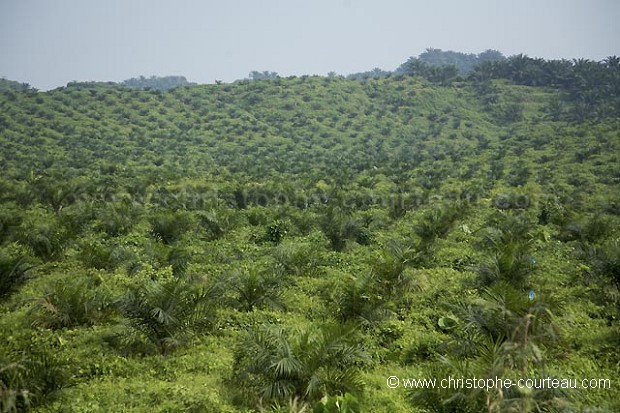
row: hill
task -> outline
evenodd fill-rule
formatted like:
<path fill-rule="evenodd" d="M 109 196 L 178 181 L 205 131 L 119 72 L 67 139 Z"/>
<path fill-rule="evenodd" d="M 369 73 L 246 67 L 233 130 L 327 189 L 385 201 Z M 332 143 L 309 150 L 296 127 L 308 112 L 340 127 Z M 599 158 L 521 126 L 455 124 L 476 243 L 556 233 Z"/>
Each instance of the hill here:
<path fill-rule="evenodd" d="M 0 195 L 0 410 L 67 411 L 300 411 L 304 406 L 315 411 L 429 412 L 476 411 L 619 410 L 618 304 L 620 137 L 615 92 L 580 94 L 575 82 L 560 83 L 533 70 L 517 71 L 517 60 L 532 68 L 551 64 L 522 56 L 487 64 L 467 78 L 418 65 L 411 71 L 364 80 L 307 76 L 181 87 L 166 92 L 87 84 L 41 93 L 12 91 L 0 94 L 1 166 Z M 576 379 L 580 388 L 408 389 L 406 379 L 448 379 Z M 611 64 L 583 63 L 592 81 L 616 87 L 617 69 Z M 568 62 L 564 74 L 583 68 Z"/>
<path fill-rule="evenodd" d="M 4 92 L 13 91 L 24 91 L 30 89 L 30 85 L 10 80 L 4 78 L 0 78 L 0 93 Z"/>

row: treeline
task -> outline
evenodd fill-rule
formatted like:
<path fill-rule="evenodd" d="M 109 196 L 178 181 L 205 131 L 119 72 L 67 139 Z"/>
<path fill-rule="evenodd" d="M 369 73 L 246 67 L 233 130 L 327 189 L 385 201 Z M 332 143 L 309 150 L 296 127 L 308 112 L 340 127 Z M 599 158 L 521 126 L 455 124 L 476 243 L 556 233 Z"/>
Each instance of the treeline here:
<path fill-rule="evenodd" d="M 164 77 L 152 76 L 148 78 L 140 75 L 139 77 L 126 80 L 120 83 L 124 86 L 136 89 L 168 90 L 180 87 L 195 85 L 197 83 L 190 82 L 183 76 L 162 76 Z"/>
<path fill-rule="evenodd" d="M 550 118 L 560 120 L 580 121 L 620 116 L 620 57 L 611 56 L 599 62 L 586 59 L 560 60 L 548 60 L 541 58 L 534 58 L 521 54 L 505 58 L 500 51 L 488 50 L 477 55 L 436 49 L 428 49 L 417 57 L 411 57 L 394 71 L 387 71 L 377 68 L 367 72 L 362 72 L 349 75 L 347 79 L 360 80 L 393 76 L 418 76 L 438 85 L 449 85 L 456 81 L 473 81 L 483 97 L 487 94 L 490 80 L 505 80 L 518 85 L 549 87 L 561 91 L 560 97 L 549 106 L 548 110 Z"/>
<path fill-rule="evenodd" d="M 0 93 L 12 91 L 10 92 L 19 92 L 28 90 L 33 88 L 27 83 L 22 83 L 15 81 L 9 80 L 4 78 L 0 78 Z"/>
<path fill-rule="evenodd" d="M 550 114 L 555 120 L 563 117 L 577 121 L 607 117 L 618 117 L 620 113 L 620 58 L 616 56 L 611 56 L 599 62 L 584 59 L 572 60 L 547 60 L 540 58 L 533 58 L 520 54 L 501 61 L 489 61 L 477 66 L 471 76 L 474 81 L 483 82 L 495 79 L 504 79 L 519 85 L 548 87 L 560 90 L 563 95 L 550 108 Z"/>
<path fill-rule="evenodd" d="M 418 75 L 429 78 L 429 80 L 442 83 L 444 78 L 452 79 L 458 76 L 466 76 L 473 72 L 476 66 L 484 62 L 505 60 L 506 58 L 502 53 L 496 50 L 489 49 L 478 54 L 457 52 L 453 51 L 444 51 L 440 49 L 428 48 L 417 57 L 413 56 L 409 58 L 394 71 L 388 71 L 377 68 L 364 72 L 354 73 L 347 76 L 348 79 L 357 80 L 362 80 L 372 78 L 386 77 L 393 75 Z"/>

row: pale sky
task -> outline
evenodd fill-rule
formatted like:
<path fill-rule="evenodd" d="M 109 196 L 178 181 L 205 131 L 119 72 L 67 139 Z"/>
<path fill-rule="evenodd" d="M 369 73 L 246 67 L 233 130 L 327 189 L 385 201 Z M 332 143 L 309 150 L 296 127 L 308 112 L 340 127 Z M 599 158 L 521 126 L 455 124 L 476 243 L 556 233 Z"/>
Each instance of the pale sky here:
<path fill-rule="evenodd" d="M 376 67 L 391 71 L 411 56 L 416 56 L 429 47 L 473 53 L 495 48 L 508 56 L 519 53 L 546 58 L 585 58 L 600 60 L 611 55 L 620 55 L 620 0 L 252 0 L 0 0 L 0 77 L 28 83 L 42 90 L 58 87 L 74 80 L 120 81 L 140 75 L 182 75 L 197 83 L 213 83 L 216 79 L 227 82 L 247 77 L 251 70 L 277 71 L 281 76 L 335 72 L 342 74 L 369 70 Z"/>

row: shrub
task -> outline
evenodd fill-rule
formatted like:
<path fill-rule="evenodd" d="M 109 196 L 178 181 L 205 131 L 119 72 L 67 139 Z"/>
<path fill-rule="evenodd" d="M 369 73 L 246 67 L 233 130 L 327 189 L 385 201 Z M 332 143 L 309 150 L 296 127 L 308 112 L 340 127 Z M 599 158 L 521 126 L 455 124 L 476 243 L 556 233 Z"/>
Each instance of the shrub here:
<path fill-rule="evenodd" d="M 186 272 L 192 257 L 191 251 L 187 248 L 179 246 L 174 246 L 170 248 L 167 254 L 166 263 L 172 267 L 173 274 L 176 276 L 181 276 Z"/>
<path fill-rule="evenodd" d="M 275 244 L 279 244 L 287 233 L 289 227 L 287 223 L 281 220 L 276 220 L 266 227 L 266 232 L 263 238 L 267 241 Z"/>
<path fill-rule="evenodd" d="M 64 365 L 51 355 L 39 349 L 32 349 L 26 357 L 13 361 L 4 354 L 0 355 L 0 412 L 12 412 L 27 411 L 48 401 L 64 387 L 69 384 L 69 378 Z"/>
<path fill-rule="evenodd" d="M 413 281 L 406 269 L 410 266 L 415 265 L 419 265 L 425 257 L 425 254 L 413 248 L 405 246 L 399 241 L 391 239 L 381 251 L 377 259 L 371 263 L 372 271 L 376 276 L 376 280 L 381 292 L 389 297 L 395 296 L 397 292 L 399 296 L 409 291 L 413 287 L 412 283 Z"/>
<path fill-rule="evenodd" d="M 559 235 L 560 240 L 565 241 L 583 241 L 589 243 L 594 243 L 607 237 L 613 231 L 613 226 L 608 218 L 603 215 L 595 215 L 579 221 L 573 221 L 566 224 Z"/>
<path fill-rule="evenodd" d="M 540 212 L 538 217 L 539 221 L 539 224 L 544 225 L 552 224 L 559 225 L 564 225 L 566 221 L 568 214 L 566 209 L 559 200 L 555 199 L 548 199 L 542 204 Z"/>
<path fill-rule="evenodd" d="M 0 245 L 1 245 L 13 238 L 16 230 L 18 229 L 22 221 L 21 213 L 17 208 L 9 204 L 10 205 L 3 205 L 2 210 L 0 210 Z"/>
<path fill-rule="evenodd" d="M 292 240 L 286 240 L 278 245 L 274 250 L 273 254 L 277 264 L 283 269 L 285 273 L 298 276 L 315 272 L 319 260 L 319 256 L 316 243 L 310 242 Z"/>
<path fill-rule="evenodd" d="M 352 217 L 347 213 L 343 212 L 340 208 L 334 207 L 329 207 L 320 224 L 322 230 L 330 242 L 332 249 L 340 252 L 344 250 L 347 241 L 351 240 L 363 245 L 369 244 L 371 239 L 370 232 L 362 223 Z"/>
<path fill-rule="evenodd" d="M 197 215 L 200 225 L 204 228 L 207 233 L 208 240 L 214 240 L 223 236 L 230 227 L 231 225 L 229 215 L 213 210 L 207 212 L 199 211 Z"/>
<path fill-rule="evenodd" d="M 122 263 L 129 260 L 135 256 L 125 245 L 113 244 L 97 240 L 88 239 L 81 242 L 80 248 L 78 254 L 79 258 L 85 266 L 98 269 L 103 269 L 112 270 L 117 267 Z"/>
<path fill-rule="evenodd" d="M 617 238 L 600 246 L 590 246 L 585 252 L 584 257 L 590 264 L 597 273 L 606 277 L 620 289 L 620 244 Z"/>

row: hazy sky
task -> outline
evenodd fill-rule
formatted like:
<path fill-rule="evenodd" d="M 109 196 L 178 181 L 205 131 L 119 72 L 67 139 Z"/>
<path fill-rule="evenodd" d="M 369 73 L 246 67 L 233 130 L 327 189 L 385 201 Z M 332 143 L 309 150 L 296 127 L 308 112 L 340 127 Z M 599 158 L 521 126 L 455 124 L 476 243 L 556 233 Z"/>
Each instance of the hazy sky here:
<path fill-rule="evenodd" d="M 283 75 L 324 74 L 330 71 L 345 74 L 379 67 L 391 70 L 411 56 L 416 56 L 429 47 L 477 53 L 486 49 L 497 49 L 508 55 L 520 53 L 547 58 L 587 58 L 600 60 L 610 55 L 620 55 L 620 0 L 268 0 L 0 0 L 0 77 L 27 82 L 40 89 L 54 88 L 73 80 L 122 80 L 140 75 L 184 75 L 191 81 L 210 84 L 216 80 L 230 81 L 246 77 L 251 70 L 271 70 Z"/>

